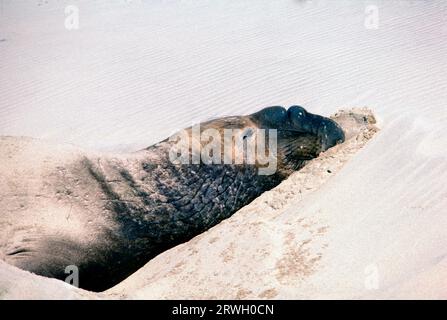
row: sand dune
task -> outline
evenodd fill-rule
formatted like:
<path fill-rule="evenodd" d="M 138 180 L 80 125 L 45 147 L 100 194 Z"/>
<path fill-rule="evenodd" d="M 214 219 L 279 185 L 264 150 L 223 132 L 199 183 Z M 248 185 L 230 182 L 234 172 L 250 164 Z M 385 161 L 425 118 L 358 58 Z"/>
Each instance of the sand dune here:
<path fill-rule="evenodd" d="M 268 202 L 282 208 L 277 216 L 268 210 L 234 220 L 249 225 L 259 222 L 259 227 L 237 236 L 242 241 L 216 240 L 213 253 L 226 252 L 226 257 L 206 256 L 213 244 L 212 231 L 172 250 L 186 263 L 181 265 L 169 264 L 170 252 L 157 257 L 138 273 L 107 293 L 107 297 L 122 298 L 176 297 L 267 298 L 446 298 L 447 209 L 447 137 L 444 133 L 447 123 L 447 21 L 447 5 L 442 1 L 374 1 L 380 17 L 377 28 L 365 28 L 366 10 L 371 1 L 188 1 L 120 1 L 110 5 L 106 0 L 79 4 L 80 29 L 68 31 L 64 26 L 66 2 L 52 0 L 45 2 L 3 0 L 1 4 L 0 39 L 0 135 L 29 136 L 56 142 L 68 142 L 84 148 L 113 151 L 138 149 L 147 146 L 192 123 L 211 117 L 230 114 L 246 114 L 268 105 L 302 105 L 312 112 L 329 115 L 346 106 L 369 106 L 380 121 L 381 131 L 323 184 L 319 179 L 327 168 L 315 168 L 310 183 L 319 187 L 302 197 L 293 190 L 284 189 L 291 203 L 283 207 L 274 192 L 266 195 Z M 0 263 L 0 295 L 5 298 L 66 298 L 93 297 L 89 293 L 22 272 Z M 302 266 L 302 260 L 277 262 L 282 255 L 294 256 L 295 250 L 303 250 L 308 260 L 319 262 L 299 272 L 307 275 L 305 279 L 276 271 L 270 263 L 276 262 L 279 270 Z M 254 242 L 275 250 L 250 255 L 252 265 L 243 265 Z M 300 248 L 310 231 L 318 233 L 319 228 L 326 228 L 322 237 Z M 213 258 L 226 259 L 232 268 L 216 270 Z M 310 220 L 311 227 L 293 229 L 300 217 Z M 323 254 L 306 248 L 325 246 Z M 232 229 L 230 220 L 217 228 Z M 181 280 L 183 290 L 171 291 Z M 186 247 L 196 251 L 191 259 Z M 21 290 L 22 285 L 31 286 L 32 290 Z M 51 293 L 47 288 L 60 288 Z"/>

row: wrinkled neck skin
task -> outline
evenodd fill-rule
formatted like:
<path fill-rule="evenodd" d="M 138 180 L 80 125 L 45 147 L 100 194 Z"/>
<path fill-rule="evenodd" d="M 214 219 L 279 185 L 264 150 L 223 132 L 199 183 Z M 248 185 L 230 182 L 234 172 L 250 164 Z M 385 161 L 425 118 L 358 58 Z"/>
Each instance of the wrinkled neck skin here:
<path fill-rule="evenodd" d="M 88 285 L 87 289 L 101 291 L 119 282 L 141 267 L 156 255 L 205 231 L 228 217 L 266 191 L 276 186 L 294 171 L 304 166 L 305 161 L 286 161 L 282 152 L 278 152 L 278 163 L 276 172 L 271 175 L 260 175 L 256 165 L 204 164 L 175 164 L 170 161 L 169 154 L 174 142 L 166 140 L 138 152 L 116 157 L 84 157 L 79 166 L 90 179 L 96 182 L 101 194 L 96 196 L 103 199 L 102 209 L 111 220 L 110 224 L 104 226 L 102 235 L 94 246 L 95 255 L 84 259 L 93 263 L 85 263 L 82 267 L 83 273 L 82 277 Z M 86 252 L 81 250 L 81 257 Z M 103 262 L 98 264 L 98 258 Z M 56 277 L 63 278 L 65 274 Z"/>
<path fill-rule="evenodd" d="M 283 168 L 279 168 L 275 174 L 267 176 L 258 174 L 258 169 L 255 165 L 195 164 L 173 164 L 169 159 L 169 151 L 173 143 L 167 140 L 123 158 L 101 159 L 95 162 L 86 160 L 86 165 L 91 175 L 101 187 L 109 210 L 113 211 L 120 224 L 121 236 L 127 239 L 146 239 L 151 247 L 161 246 L 165 249 L 186 240 L 210 228 L 229 216 L 265 191 L 274 187 L 297 168 L 296 164 Z M 142 250 L 148 252 L 147 244 L 144 240 Z"/>
<path fill-rule="evenodd" d="M 145 149 L 134 153 L 113 157 L 84 157 L 78 165 L 89 179 L 95 181 L 99 189 L 103 210 L 111 222 L 102 229 L 103 233 L 95 247 L 92 265 L 86 264 L 83 268 L 85 272 L 83 277 L 93 290 L 104 290 L 117 283 L 141 267 L 156 255 L 205 231 L 227 218 L 264 192 L 273 188 L 293 172 L 305 165 L 305 160 L 291 160 L 283 152 L 284 147 L 278 145 L 278 160 L 277 169 L 273 175 L 260 175 L 256 164 L 231 165 L 227 164 L 176 164 L 170 161 L 169 155 L 174 143 L 168 139 Z M 98 265 L 99 256 L 103 262 Z"/>
<path fill-rule="evenodd" d="M 84 160 L 89 172 L 101 187 L 106 201 L 107 209 L 113 211 L 120 227 L 118 236 L 141 245 L 141 250 L 149 257 L 203 232 L 228 217 L 262 193 L 274 187 L 297 168 L 297 164 L 279 168 L 275 174 L 267 176 L 258 174 L 258 168 L 254 165 L 196 164 L 173 164 L 169 159 L 169 151 L 173 143 L 167 140 L 124 158 L 111 158 L 94 161 Z"/>

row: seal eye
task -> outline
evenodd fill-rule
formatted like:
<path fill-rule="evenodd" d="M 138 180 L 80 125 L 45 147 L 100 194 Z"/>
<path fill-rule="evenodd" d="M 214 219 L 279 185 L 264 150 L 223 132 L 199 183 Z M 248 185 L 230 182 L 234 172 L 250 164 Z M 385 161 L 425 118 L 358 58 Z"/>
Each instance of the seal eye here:
<path fill-rule="evenodd" d="M 243 132 L 242 136 L 243 140 L 247 140 L 246 139 L 251 137 L 253 135 L 253 131 L 252 128 L 248 128 Z"/>

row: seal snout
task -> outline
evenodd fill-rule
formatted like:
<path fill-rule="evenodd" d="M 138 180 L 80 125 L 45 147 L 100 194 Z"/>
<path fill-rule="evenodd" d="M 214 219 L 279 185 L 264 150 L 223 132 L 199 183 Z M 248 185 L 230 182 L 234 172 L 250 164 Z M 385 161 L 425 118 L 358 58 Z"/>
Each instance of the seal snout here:
<path fill-rule="evenodd" d="M 339 125 L 334 121 L 325 117 L 307 112 L 302 106 L 292 106 L 287 110 L 288 118 L 295 130 L 310 133 L 316 135 L 320 138 L 321 146 L 321 151 L 324 151 L 340 143 L 344 142 L 345 138 L 345 134 Z"/>
<path fill-rule="evenodd" d="M 334 121 L 328 118 L 321 117 L 323 118 L 320 127 L 318 131 L 318 134 L 321 139 L 322 151 L 324 151 L 332 147 L 345 141 L 345 136 L 344 132 L 340 126 Z"/>
<path fill-rule="evenodd" d="M 261 128 L 277 129 L 281 131 L 295 134 L 297 138 L 302 138 L 306 136 L 312 136 L 318 139 L 317 145 L 312 146 L 314 156 L 317 156 L 319 152 L 324 151 L 340 143 L 344 142 L 345 138 L 345 134 L 339 125 L 334 121 L 326 117 L 308 112 L 302 107 L 298 105 L 292 105 L 288 109 L 278 106 L 274 106 L 265 108 L 251 115 L 251 119 L 255 121 Z M 309 142 L 309 145 L 316 142 Z"/>

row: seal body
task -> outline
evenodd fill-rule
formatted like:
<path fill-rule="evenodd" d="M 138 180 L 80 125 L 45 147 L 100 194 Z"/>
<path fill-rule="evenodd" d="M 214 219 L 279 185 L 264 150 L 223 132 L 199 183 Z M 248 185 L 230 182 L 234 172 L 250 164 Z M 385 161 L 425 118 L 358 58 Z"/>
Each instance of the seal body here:
<path fill-rule="evenodd" d="M 277 145 L 275 155 L 277 166 L 271 175 L 259 175 L 260 163 L 205 163 L 201 160 L 195 163 L 177 163 L 172 160 L 172 149 L 178 142 L 168 139 L 135 153 L 119 155 L 100 155 L 65 146 L 51 146 L 34 139 L 5 137 L 0 140 L 1 164 L 0 197 L 0 258 L 11 264 L 44 276 L 65 280 L 74 268 L 79 274 L 79 287 L 95 291 L 102 291 L 116 284 L 131 274 L 156 255 L 203 232 L 231 215 L 265 191 L 272 188 L 321 152 L 343 141 L 345 136 L 339 126 L 330 119 L 308 113 L 298 105 L 287 109 L 280 107 L 269 107 L 251 115 L 216 119 L 201 124 L 201 132 L 211 129 L 218 133 L 231 129 L 238 130 L 243 141 L 248 140 L 252 129 L 275 130 Z M 232 145 L 233 154 L 243 152 Z M 190 159 L 194 157 L 192 147 L 187 154 Z M 191 127 L 185 131 L 187 135 L 193 135 Z M 213 143 L 223 143 L 215 138 Z"/>

